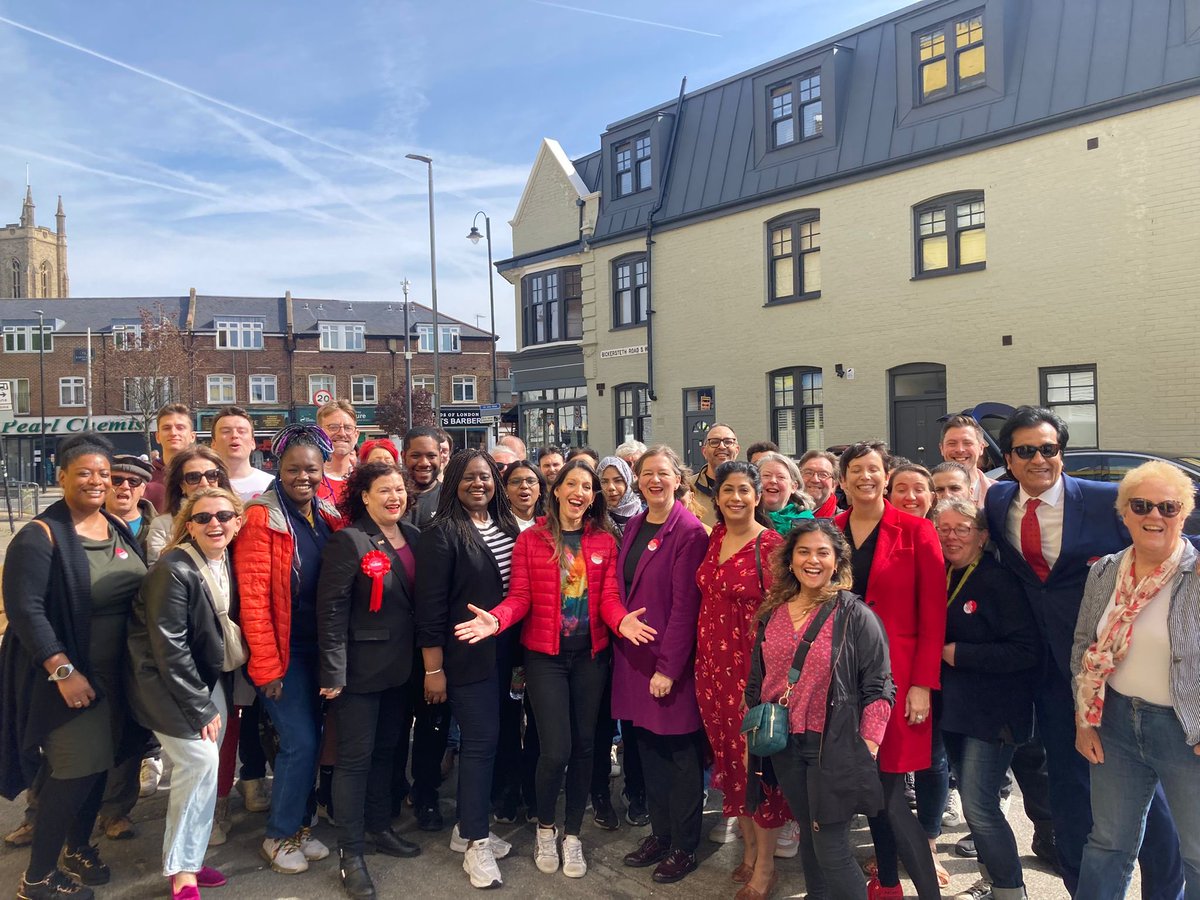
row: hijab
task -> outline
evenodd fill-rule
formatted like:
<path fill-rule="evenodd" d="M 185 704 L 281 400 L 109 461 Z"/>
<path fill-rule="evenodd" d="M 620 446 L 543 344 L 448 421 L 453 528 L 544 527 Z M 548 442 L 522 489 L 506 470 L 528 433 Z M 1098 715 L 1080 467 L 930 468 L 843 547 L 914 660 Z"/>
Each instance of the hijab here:
<path fill-rule="evenodd" d="M 640 499 L 633 489 L 634 478 L 631 468 L 625 461 L 615 456 L 607 456 L 601 459 L 598 470 L 601 480 L 606 469 L 610 467 L 616 468 L 626 485 L 626 491 L 618 506 L 609 509 L 610 515 L 623 516 L 625 520 L 641 512 L 643 507 Z"/>

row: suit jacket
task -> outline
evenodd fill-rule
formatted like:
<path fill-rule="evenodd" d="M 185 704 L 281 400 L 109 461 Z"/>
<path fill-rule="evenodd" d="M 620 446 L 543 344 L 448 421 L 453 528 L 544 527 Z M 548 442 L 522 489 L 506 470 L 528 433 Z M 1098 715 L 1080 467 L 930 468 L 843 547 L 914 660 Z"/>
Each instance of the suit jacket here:
<path fill-rule="evenodd" d="M 405 684 L 411 673 L 415 644 L 414 595 L 397 553 L 368 514 L 333 535 L 324 548 L 316 601 L 321 688 L 343 687 L 353 693 L 374 693 Z M 392 568 L 382 579 L 383 595 L 380 611 L 372 613 L 369 608 L 373 579 L 361 571 L 361 559 L 373 549 L 387 554 Z M 402 521 L 399 527 L 415 558 L 420 534 L 415 525 Z"/>
<path fill-rule="evenodd" d="M 932 717 L 912 726 L 905 721 L 905 699 L 911 686 L 939 688 L 946 619 L 946 578 L 942 552 L 936 532 L 930 520 L 914 516 L 885 503 L 864 601 L 881 618 L 888 641 L 891 666 L 896 688 L 896 699 L 878 757 L 882 772 L 916 771 L 929 767 L 931 758 Z M 833 520 L 839 529 L 845 531 L 851 513 L 847 510 Z"/>
<path fill-rule="evenodd" d="M 642 619 L 658 632 L 653 641 L 639 646 L 623 640 L 616 641 L 612 695 L 613 718 L 626 719 L 659 735 L 686 734 L 702 729 L 695 691 L 694 664 L 701 594 L 695 578 L 707 550 L 708 534 L 701 522 L 677 501 L 655 539 L 653 549 L 647 548 L 638 561 L 631 589 L 627 593 L 623 572 L 630 548 L 647 515 L 644 511 L 631 519 L 625 529 L 616 569 L 622 604 L 629 611 L 646 608 Z M 649 682 L 656 671 L 674 680 L 672 690 L 662 699 L 652 697 L 649 692 Z"/>
<path fill-rule="evenodd" d="M 1023 586 L 1043 641 L 1059 677 L 1069 681 L 1073 637 L 1090 565 L 1098 558 L 1121 550 L 1130 545 L 1131 537 L 1115 511 L 1117 485 L 1085 480 L 1063 475 L 1064 488 L 1062 542 L 1058 558 L 1044 583 L 1036 576 L 1018 546 L 1014 547 L 1008 539 L 1007 525 L 1009 510 L 1019 491 L 1018 482 L 998 482 L 987 491 L 985 508 L 990 537 L 998 550 L 1001 562 L 1015 574 Z"/>

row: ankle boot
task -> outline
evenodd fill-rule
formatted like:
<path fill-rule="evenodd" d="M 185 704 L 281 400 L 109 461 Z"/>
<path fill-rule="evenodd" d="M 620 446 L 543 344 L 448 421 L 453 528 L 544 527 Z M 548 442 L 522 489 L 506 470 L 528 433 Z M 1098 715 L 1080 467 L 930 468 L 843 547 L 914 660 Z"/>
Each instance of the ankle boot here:
<path fill-rule="evenodd" d="M 362 855 L 351 854 L 339 849 L 340 874 L 344 891 L 353 900 L 376 900 L 376 891 Z"/>

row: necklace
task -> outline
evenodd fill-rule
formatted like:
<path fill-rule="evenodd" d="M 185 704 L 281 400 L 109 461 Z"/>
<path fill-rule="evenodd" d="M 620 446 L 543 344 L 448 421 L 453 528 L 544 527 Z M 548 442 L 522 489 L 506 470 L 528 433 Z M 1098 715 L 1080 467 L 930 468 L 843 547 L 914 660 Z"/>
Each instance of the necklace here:
<path fill-rule="evenodd" d="M 965 583 L 969 578 L 979 563 L 979 559 L 975 559 L 965 570 L 953 592 L 949 594 L 947 604 L 948 609 L 952 605 Z M 952 569 L 947 569 L 947 592 L 950 588 Z"/>

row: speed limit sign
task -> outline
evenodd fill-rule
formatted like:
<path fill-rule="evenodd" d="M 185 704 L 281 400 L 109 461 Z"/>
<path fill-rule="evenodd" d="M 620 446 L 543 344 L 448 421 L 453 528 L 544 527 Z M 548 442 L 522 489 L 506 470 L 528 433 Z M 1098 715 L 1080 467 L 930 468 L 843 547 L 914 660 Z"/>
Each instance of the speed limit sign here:
<path fill-rule="evenodd" d="M 313 403 L 318 406 L 326 404 L 333 400 L 333 395 L 328 389 L 322 389 L 315 392 L 312 397 Z"/>

